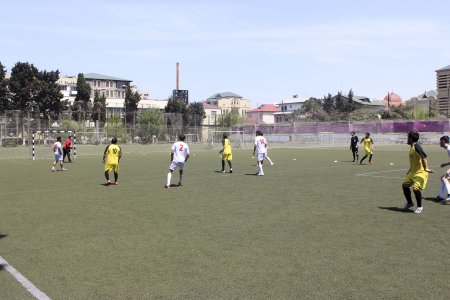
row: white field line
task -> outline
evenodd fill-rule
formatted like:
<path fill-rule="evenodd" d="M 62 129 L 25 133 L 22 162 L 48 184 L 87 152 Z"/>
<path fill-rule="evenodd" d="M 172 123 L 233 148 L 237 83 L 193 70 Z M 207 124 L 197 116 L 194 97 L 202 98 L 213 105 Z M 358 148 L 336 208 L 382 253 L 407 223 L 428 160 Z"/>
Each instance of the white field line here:
<path fill-rule="evenodd" d="M 396 177 L 391 176 L 377 175 L 376 174 L 384 173 L 395 172 L 404 171 L 406 176 L 406 171 L 408 171 L 408 169 L 397 169 L 395 170 L 390 170 L 373 172 L 363 173 L 358 173 L 354 175 L 357 176 L 364 176 L 378 178 L 397 179 L 402 179 L 405 177 L 403 176 L 394 176 Z M 430 179 L 429 177 L 428 181 L 440 181 L 440 179 Z"/>
<path fill-rule="evenodd" d="M 25 287 L 27 291 L 31 293 L 36 299 L 43 300 L 51 300 L 51 298 L 47 296 L 44 292 L 40 291 L 36 286 L 20 273 L 13 267 L 4 259 L 0 255 L 0 265 L 13 276 L 15 277 L 15 279 Z"/>

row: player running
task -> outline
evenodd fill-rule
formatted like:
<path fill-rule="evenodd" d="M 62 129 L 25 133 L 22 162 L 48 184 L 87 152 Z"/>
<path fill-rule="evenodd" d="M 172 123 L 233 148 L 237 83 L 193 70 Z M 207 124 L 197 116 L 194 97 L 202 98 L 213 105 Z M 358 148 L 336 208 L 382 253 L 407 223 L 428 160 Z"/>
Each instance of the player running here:
<path fill-rule="evenodd" d="M 63 166 L 63 154 L 61 141 L 61 137 L 59 135 L 57 138 L 57 141 L 53 144 L 52 149 L 54 153 L 54 161 L 51 170 L 53 172 L 57 171 L 55 167 L 58 162 L 59 162 L 61 170 L 61 171 L 65 171 L 66 170 Z"/>
<path fill-rule="evenodd" d="M 449 181 L 450 177 L 450 169 L 447 169 L 446 173 L 443 175 L 441 177 L 440 192 L 438 197 L 437 198 L 441 203 L 445 204 L 450 201 L 450 185 Z M 449 143 L 450 139 L 448 136 L 442 136 L 440 139 L 440 146 L 446 150 L 448 155 L 449 157 L 450 155 L 450 147 Z M 442 168 L 446 166 L 450 165 L 450 162 L 446 162 L 448 163 L 443 163 L 439 166 Z"/>
<path fill-rule="evenodd" d="M 374 143 L 372 138 L 370 138 L 370 134 L 368 131 L 365 136 L 361 141 L 360 144 L 364 142 L 365 156 L 361 159 L 360 164 L 368 157 L 369 157 L 369 164 L 372 164 L 373 150 L 373 145 Z"/>

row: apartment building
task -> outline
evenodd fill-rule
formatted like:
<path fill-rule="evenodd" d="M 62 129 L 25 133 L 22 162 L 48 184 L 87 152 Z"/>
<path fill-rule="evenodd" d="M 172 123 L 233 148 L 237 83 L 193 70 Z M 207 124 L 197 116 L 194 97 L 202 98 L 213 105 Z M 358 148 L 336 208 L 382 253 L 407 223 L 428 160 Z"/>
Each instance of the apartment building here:
<path fill-rule="evenodd" d="M 436 70 L 437 95 L 437 106 L 439 113 L 448 117 L 450 116 L 450 65 L 443 68 Z"/>

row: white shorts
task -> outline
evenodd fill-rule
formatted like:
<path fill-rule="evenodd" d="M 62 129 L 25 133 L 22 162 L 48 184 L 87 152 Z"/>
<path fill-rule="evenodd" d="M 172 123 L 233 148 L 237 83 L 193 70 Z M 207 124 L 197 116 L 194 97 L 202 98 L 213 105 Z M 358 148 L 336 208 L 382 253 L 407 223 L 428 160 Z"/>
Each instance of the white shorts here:
<path fill-rule="evenodd" d="M 54 156 L 54 160 L 57 161 L 63 161 L 63 155 L 61 154 L 55 154 Z"/>
<path fill-rule="evenodd" d="M 263 161 L 265 159 L 266 155 L 266 153 L 257 153 L 257 160 L 259 161 Z"/>
<path fill-rule="evenodd" d="M 183 170 L 185 165 L 185 162 L 181 162 L 173 161 L 172 162 L 169 168 L 169 169 L 173 171 L 174 170 L 178 168 L 179 170 Z"/>

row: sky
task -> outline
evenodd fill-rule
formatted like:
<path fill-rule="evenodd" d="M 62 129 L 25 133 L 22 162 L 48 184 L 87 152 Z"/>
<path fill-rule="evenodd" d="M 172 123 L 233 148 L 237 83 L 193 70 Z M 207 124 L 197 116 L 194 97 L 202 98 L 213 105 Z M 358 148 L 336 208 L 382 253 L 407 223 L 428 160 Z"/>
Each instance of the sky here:
<path fill-rule="evenodd" d="M 218 92 L 233 92 L 252 102 L 252 107 L 267 103 L 280 103 L 297 95 L 301 99 L 312 97 L 321 98 L 329 93 L 334 95 L 341 91 L 345 95 L 351 89 L 355 95 L 368 97 L 374 100 L 382 99 L 391 91 L 405 100 L 436 88 L 436 70 L 450 65 L 450 1 L 357 0 L 323 1 L 301 0 L 222 0 L 148 1 L 134 0 L 24 1 L 0 0 L 2 19 L 0 26 L 0 61 L 9 73 L 17 62 L 27 62 L 42 70 L 52 71 L 59 70 L 61 76 L 76 76 L 80 73 L 97 73 L 131 80 L 143 92 L 148 92 L 151 99 L 167 99 L 176 87 L 176 62 L 180 64 L 179 88 L 189 90 L 189 102 L 203 101 Z"/>

